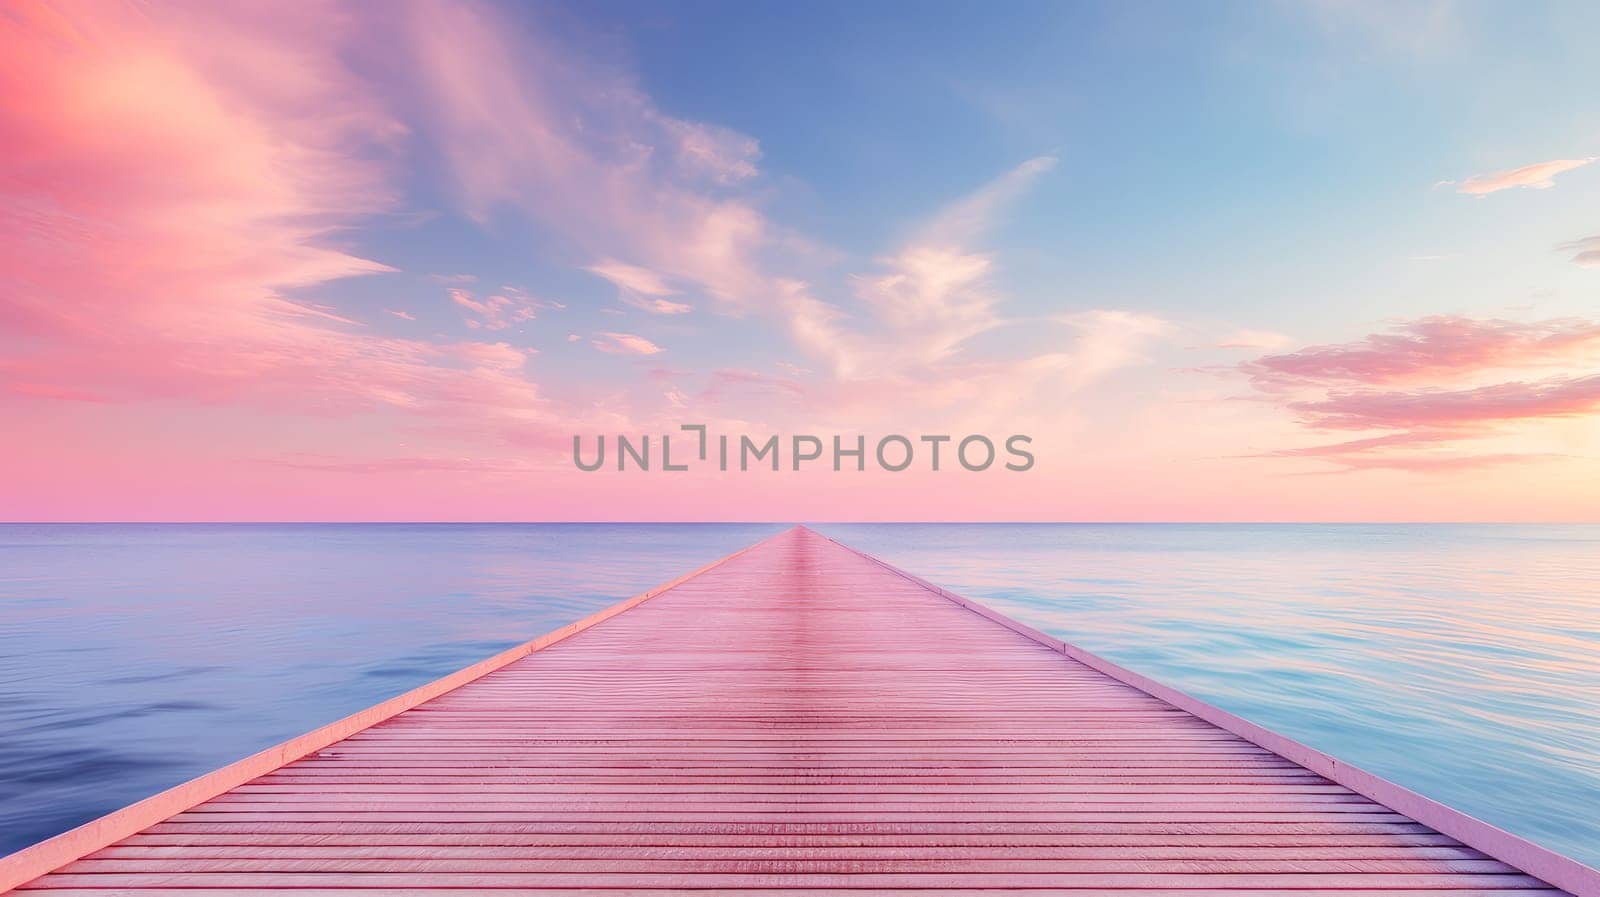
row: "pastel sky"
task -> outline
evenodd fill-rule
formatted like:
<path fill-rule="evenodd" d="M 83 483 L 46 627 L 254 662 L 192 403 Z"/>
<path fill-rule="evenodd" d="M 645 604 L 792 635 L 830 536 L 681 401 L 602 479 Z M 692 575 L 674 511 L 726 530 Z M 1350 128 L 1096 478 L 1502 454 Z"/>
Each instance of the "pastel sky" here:
<path fill-rule="evenodd" d="M 0 15 L 0 520 L 1580 520 L 1600 513 L 1600 5 L 1352 2 L 895 4 L 56 3 L 19 0 Z M 1034 470 L 932 471 L 578 472 L 572 436 L 677 433 L 680 422 L 736 434 L 1030 434 Z"/>

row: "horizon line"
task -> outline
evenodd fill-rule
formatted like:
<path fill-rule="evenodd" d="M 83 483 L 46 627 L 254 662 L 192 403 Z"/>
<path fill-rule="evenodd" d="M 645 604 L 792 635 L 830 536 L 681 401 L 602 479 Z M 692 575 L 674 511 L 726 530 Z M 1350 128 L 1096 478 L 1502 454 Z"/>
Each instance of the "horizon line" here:
<path fill-rule="evenodd" d="M 184 526 L 271 525 L 451 526 L 503 525 L 508 526 L 613 525 L 702 525 L 717 526 L 740 525 L 879 525 L 902 526 L 933 525 L 978 526 L 984 525 L 1085 526 L 1165 526 L 1188 525 L 1223 526 L 1300 526 L 1321 525 L 1344 526 L 1498 525 L 1503 526 L 1598 526 L 1600 520 L 1463 520 L 1459 519 L 1371 520 L 1221 520 L 1213 519 L 1171 520 L 806 520 L 799 519 L 669 520 L 304 520 L 278 519 L 217 520 L 0 520 L 0 526 L 176 525 Z"/>

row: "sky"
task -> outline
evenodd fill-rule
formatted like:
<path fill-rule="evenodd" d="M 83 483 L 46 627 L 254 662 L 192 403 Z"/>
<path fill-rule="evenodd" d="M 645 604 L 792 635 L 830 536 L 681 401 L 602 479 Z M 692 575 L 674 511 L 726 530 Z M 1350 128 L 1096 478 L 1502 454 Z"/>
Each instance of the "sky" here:
<path fill-rule="evenodd" d="M 0 15 L 0 520 L 509 520 L 1570 521 L 1600 513 L 1600 53 L 1600 7 L 1590 3 L 1353 2 L 896 4 L 56 3 L 20 0 Z M 966 470 L 948 454 L 964 436 L 1021 436 L 1035 460 L 1028 470 Z M 717 470 L 715 435 L 780 437 L 781 469 Z M 662 470 L 659 439 L 671 436 L 675 463 L 695 449 L 684 423 L 707 426 L 713 461 Z M 903 472 L 879 467 L 872 446 L 891 433 L 907 436 L 915 461 Z M 655 441 L 651 470 L 615 469 L 617 436 Z M 867 440 L 866 470 L 830 465 L 832 437 Z M 792 469 L 794 435 L 817 435 L 824 457 Z M 590 457 L 602 435 L 612 452 L 599 471 L 577 469 L 574 436 Z M 952 435 L 936 472 L 920 435 Z"/>

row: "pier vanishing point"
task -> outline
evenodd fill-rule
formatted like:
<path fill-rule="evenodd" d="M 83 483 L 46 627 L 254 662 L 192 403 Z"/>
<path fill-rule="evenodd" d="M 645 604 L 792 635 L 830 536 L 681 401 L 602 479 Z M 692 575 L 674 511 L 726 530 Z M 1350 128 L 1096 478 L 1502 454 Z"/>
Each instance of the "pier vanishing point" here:
<path fill-rule="evenodd" d="M 373 894 L 817 895 L 843 893 L 1198 895 L 1513 895 L 1600 894 L 1600 873 L 1033 630 L 799 526 L 673 582 L 433 683 L 0 860 L 0 886 L 23 894 L 218 897 L 281 892 L 298 897 Z"/>

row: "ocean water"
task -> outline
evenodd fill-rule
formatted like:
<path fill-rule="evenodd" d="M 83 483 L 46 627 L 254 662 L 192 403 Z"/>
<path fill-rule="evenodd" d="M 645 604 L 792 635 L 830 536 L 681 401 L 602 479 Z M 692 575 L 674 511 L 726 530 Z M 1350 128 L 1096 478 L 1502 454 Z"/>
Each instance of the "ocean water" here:
<path fill-rule="evenodd" d="M 0 525 L 0 856 L 439 677 L 696 568 L 783 528 L 777 525 L 159 525 Z"/>
<path fill-rule="evenodd" d="M 1170 525 L 827 525 L 816 529 L 1035 627 L 1507 830 L 1600 867 L 1600 525 Z"/>
<path fill-rule="evenodd" d="M 1600 526 L 1154 525 L 816 525 L 816 529 L 1213 703 L 1588 863 L 1600 865 Z M 0 525 L 0 853 L 8 852 L 425 682 L 657 584 L 783 528 L 777 524 L 669 525 Z"/>

